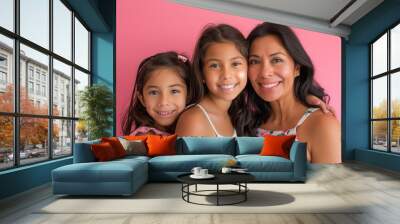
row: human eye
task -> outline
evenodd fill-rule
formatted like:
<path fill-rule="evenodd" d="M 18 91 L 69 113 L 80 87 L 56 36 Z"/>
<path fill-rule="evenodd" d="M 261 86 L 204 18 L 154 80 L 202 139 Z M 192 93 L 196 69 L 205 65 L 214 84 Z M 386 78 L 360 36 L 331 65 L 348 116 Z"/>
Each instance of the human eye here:
<path fill-rule="evenodd" d="M 241 61 L 234 61 L 232 64 L 233 67 L 238 67 L 243 64 Z"/>
<path fill-rule="evenodd" d="M 208 67 L 212 69 L 216 69 L 219 68 L 219 64 L 217 63 L 210 63 Z"/>
<path fill-rule="evenodd" d="M 282 59 L 278 57 L 275 57 L 271 59 L 271 63 L 274 64 L 279 63 L 284 61 Z"/>
<path fill-rule="evenodd" d="M 250 58 L 249 60 L 249 64 L 252 65 L 259 64 L 260 62 L 260 60 L 256 58 Z"/>
<path fill-rule="evenodd" d="M 171 92 L 173 95 L 177 95 L 181 93 L 181 90 L 177 89 L 172 89 Z"/>
<path fill-rule="evenodd" d="M 156 90 L 149 90 L 148 92 L 148 96 L 149 95 L 153 96 L 158 95 L 159 92 Z"/>

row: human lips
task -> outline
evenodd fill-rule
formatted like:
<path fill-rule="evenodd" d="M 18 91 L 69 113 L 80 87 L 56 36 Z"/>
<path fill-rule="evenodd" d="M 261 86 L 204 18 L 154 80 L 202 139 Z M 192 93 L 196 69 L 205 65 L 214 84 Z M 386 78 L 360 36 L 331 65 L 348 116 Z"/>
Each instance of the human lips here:
<path fill-rule="evenodd" d="M 262 89 L 269 90 L 274 88 L 278 86 L 281 82 L 282 81 L 278 81 L 274 82 L 268 82 L 258 83 L 258 84 Z"/>
<path fill-rule="evenodd" d="M 236 84 L 219 84 L 218 87 L 219 88 L 223 91 L 226 92 L 230 92 L 234 90 L 236 86 L 238 86 L 237 82 Z"/>
<path fill-rule="evenodd" d="M 169 117 L 175 114 L 176 110 L 165 110 L 161 111 L 156 111 L 157 115 L 159 115 L 161 117 Z"/>

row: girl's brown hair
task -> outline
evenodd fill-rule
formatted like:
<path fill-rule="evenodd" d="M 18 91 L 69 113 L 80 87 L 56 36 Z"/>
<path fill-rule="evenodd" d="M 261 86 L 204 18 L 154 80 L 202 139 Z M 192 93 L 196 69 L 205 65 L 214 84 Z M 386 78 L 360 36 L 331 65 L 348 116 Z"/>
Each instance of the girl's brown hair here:
<path fill-rule="evenodd" d="M 207 50 L 210 45 L 214 43 L 224 43 L 228 42 L 233 43 L 238 50 L 244 58 L 248 59 L 248 46 L 247 42 L 245 38 L 241 32 L 235 28 L 229 25 L 225 24 L 218 25 L 210 25 L 205 28 L 197 42 L 194 53 L 192 61 L 192 72 L 195 77 L 197 83 L 199 83 L 197 93 L 202 97 L 208 93 L 208 89 L 203 83 L 204 78 L 203 73 L 203 61 Z M 238 112 L 238 108 L 242 108 L 245 103 L 245 95 L 243 90 L 233 101 L 228 111 L 232 124 L 235 124 L 234 118 L 236 113 Z"/>
<path fill-rule="evenodd" d="M 229 25 L 225 24 L 221 24 L 217 25 L 210 25 L 206 26 L 196 44 L 193 56 L 192 63 L 192 72 L 196 79 L 198 83 L 202 83 L 202 80 L 204 80 L 203 73 L 203 61 L 207 50 L 210 45 L 214 43 L 224 43 L 229 42 L 233 43 L 241 54 L 247 59 L 248 55 L 248 47 L 247 42 L 245 38 L 241 32 L 235 28 Z M 200 96 L 204 96 L 209 91 L 205 85 L 200 85 L 198 91 Z"/>
<path fill-rule="evenodd" d="M 186 105 L 198 102 L 200 98 L 196 89 L 198 85 L 191 75 L 191 66 L 189 60 L 184 56 L 172 51 L 157 54 L 144 59 L 139 66 L 137 72 L 135 84 L 133 89 L 129 106 L 122 119 L 122 129 L 124 135 L 128 135 L 131 133 L 133 125 L 137 126 L 147 126 L 154 127 L 155 123 L 154 119 L 150 117 L 145 108 L 139 100 L 139 96 L 143 94 L 143 88 L 151 73 L 158 69 L 165 68 L 172 68 L 178 73 L 187 86 L 187 92 Z M 167 131 L 173 133 L 175 128 L 175 123 L 171 127 L 167 127 Z"/>

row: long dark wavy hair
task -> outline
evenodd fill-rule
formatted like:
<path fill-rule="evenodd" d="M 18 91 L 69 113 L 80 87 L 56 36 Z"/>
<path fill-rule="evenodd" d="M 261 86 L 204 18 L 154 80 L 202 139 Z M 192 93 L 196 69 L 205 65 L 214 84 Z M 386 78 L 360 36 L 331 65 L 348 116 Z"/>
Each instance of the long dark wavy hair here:
<path fill-rule="evenodd" d="M 237 29 L 227 24 L 221 24 L 217 25 L 209 24 L 202 32 L 196 44 L 193 56 L 192 63 L 192 72 L 197 82 L 201 84 L 204 79 L 203 70 L 204 62 L 204 58 L 207 50 L 210 45 L 214 43 L 233 43 L 242 56 L 247 59 L 248 57 L 248 45 L 246 40 L 242 33 Z M 238 112 L 230 110 L 232 107 L 236 108 L 243 104 L 245 96 L 243 90 L 232 102 L 231 106 L 228 112 L 233 123 L 232 119 L 233 113 Z M 202 97 L 208 93 L 207 85 L 203 84 L 199 86 L 199 93 Z"/>
<path fill-rule="evenodd" d="M 264 23 L 257 25 L 250 33 L 247 38 L 249 46 L 258 38 L 273 35 L 280 39 L 283 45 L 296 64 L 300 66 L 300 75 L 295 78 L 293 90 L 296 98 L 304 105 L 308 107 L 314 106 L 307 103 L 306 98 L 309 95 L 313 95 L 324 101 L 325 103 L 329 102 L 329 97 L 324 90 L 314 79 L 314 67 L 310 58 L 304 49 L 296 35 L 289 27 L 282 25 L 264 22 Z M 258 96 L 249 82 L 248 81 L 245 91 L 245 100 L 242 102 L 247 105 L 236 105 L 236 107 L 232 108 L 232 114 L 231 118 L 238 134 L 241 135 L 255 136 L 257 128 L 267 121 L 271 114 L 271 105 Z"/>
<path fill-rule="evenodd" d="M 135 84 L 133 89 L 129 106 L 124 115 L 122 121 L 122 129 L 124 135 L 128 135 L 131 133 L 133 125 L 140 126 L 148 126 L 153 127 L 155 123 L 154 119 L 150 117 L 145 108 L 139 100 L 139 96 L 143 94 L 143 89 L 146 82 L 149 78 L 149 75 L 155 70 L 163 68 L 170 68 L 175 69 L 187 86 L 187 92 L 186 105 L 198 102 L 200 100 L 200 96 L 196 90 L 198 89 L 198 85 L 191 75 L 191 66 L 189 61 L 186 56 L 181 55 L 172 51 L 167 52 L 158 53 L 143 60 L 138 67 Z M 175 123 L 171 127 L 167 127 L 167 132 L 174 133 L 175 129 Z"/>

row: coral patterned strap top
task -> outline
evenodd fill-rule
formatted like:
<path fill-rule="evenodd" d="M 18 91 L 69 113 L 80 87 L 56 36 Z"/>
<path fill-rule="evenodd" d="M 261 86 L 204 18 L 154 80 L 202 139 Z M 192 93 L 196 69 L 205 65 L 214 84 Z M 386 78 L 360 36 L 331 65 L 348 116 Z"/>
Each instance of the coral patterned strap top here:
<path fill-rule="evenodd" d="M 296 135 L 296 133 L 297 127 L 298 127 L 303 124 L 306 119 L 314 112 L 320 109 L 318 108 L 308 108 L 300 119 L 297 123 L 296 126 L 290 129 L 284 131 L 282 130 L 269 130 L 261 128 L 257 128 L 256 135 L 261 137 L 267 135 L 279 136 Z"/>

